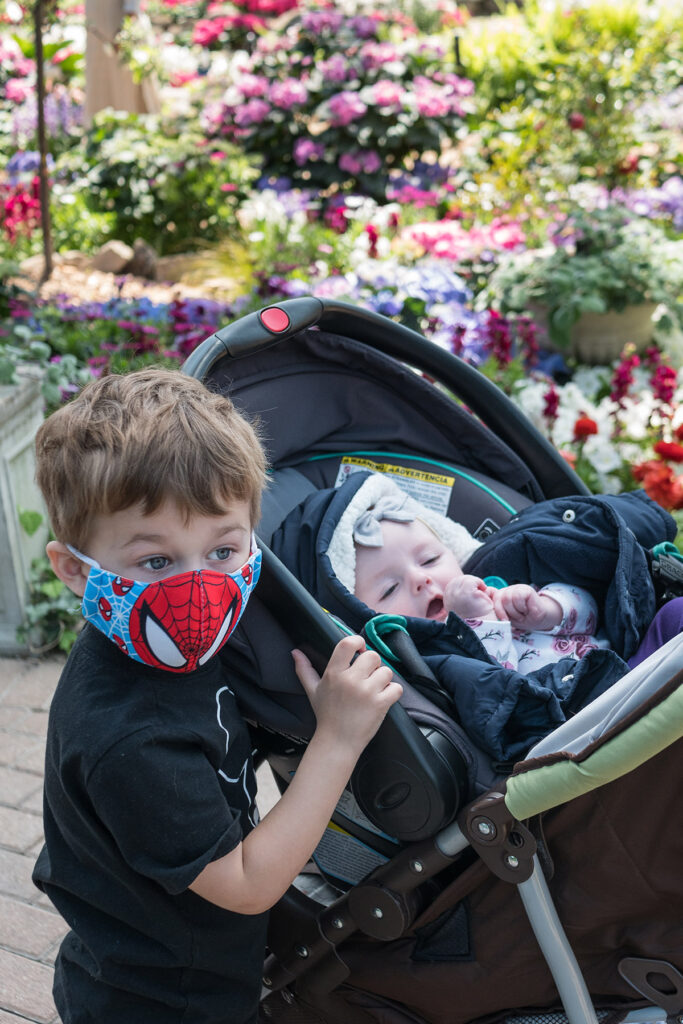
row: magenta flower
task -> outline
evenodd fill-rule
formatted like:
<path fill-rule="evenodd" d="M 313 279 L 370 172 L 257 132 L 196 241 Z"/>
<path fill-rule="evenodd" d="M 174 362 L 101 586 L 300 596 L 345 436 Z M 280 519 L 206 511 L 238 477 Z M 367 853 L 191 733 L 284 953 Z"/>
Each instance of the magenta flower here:
<path fill-rule="evenodd" d="M 234 123 L 242 128 L 263 122 L 270 113 L 271 107 L 269 103 L 264 100 L 255 98 L 250 100 L 236 111 L 234 115 Z"/>
<path fill-rule="evenodd" d="M 257 75 L 246 73 L 240 77 L 238 84 L 240 90 L 245 97 L 249 98 L 262 97 L 266 95 L 268 91 L 269 85 L 267 77 L 263 75 Z"/>
<path fill-rule="evenodd" d="M 382 165 L 381 159 L 378 153 L 373 150 L 363 150 L 358 149 L 342 154 L 339 160 L 339 168 L 356 176 L 361 173 L 372 174 L 378 171 Z"/>
<path fill-rule="evenodd" d="M 304 104 L 308 98 L 308 92 L 304 84 L 294 78 L 288 78 L 281 82 L 274 82 L 270 89 L 269 97 L 274 106 L 287 110 L 291 109 L 292 107 Z"/>
<path fill-rule="evenodd" d="M 324 79 L 331 82 L 340 83 L 346 80 L 353 72 L 353 70 L 344 56 L 340 54 L 333 54 L 330 58 L 319 62 L 318 67 Z"/>
<path fill-rule="evenodd" d="M 342 91 L 330 99 L 329 104 L 331 123 L 335 126 L 345 126 L 364 116 L 368 108 L 366 104 L 360 99 L 356 93 L 349 91 Z"/>
<path fill-rule="evenodd" d="M 18 78 L 14 78 L 6 80 L 5 87 L 5 98 L 12 103 L 23 103 L 28 97 L 31 91 L 26 81 Z"/>
<path fill-rule="evenodd" d="M 381 43 L 372 41 L 363 45 L 360 52 L 361 63 L 366 70 L 376 69 L 381 67 L 385 64 L 400 60 L 400 54 L 396 47 L 390 43 L 383 42 Z"/>
<path fill-rule="evenodd" d="M 324 145 L 320 143 L 316 143 L 309 138 L 302 138 L 296 140 L 293 151 L 293 159 L 297 166 L 301 167 L 310 161 L 315 161 L 323 158 L 324 154 Z"/>
<path fill-rule="evenodd" d="M 439 90 L 430 84 L 430 88 L 424 87 L 416 89 L 416 103 L 418 111 L 422 116 L 438 118 L 446 116 L 450 111 L 451 107 L 450 103 L 443 90 Z"/>
<path fill-rule="evenodd" d="M 360 161 L 357 156 L 357 151 L 353 152 L 346 152 L 341 155 L 339 159 L 339 165 L 340 169 L 353 175 L 358 175 L 362 169 Z"/>
<path fill-rule="evenodd" d="M 405 94 L 405 90 L 399 83 L 386 79 L 376 82 L 372 87 L 372 98 L 377 107 L 384 108 L 397 109 L 401 107 Z"/>

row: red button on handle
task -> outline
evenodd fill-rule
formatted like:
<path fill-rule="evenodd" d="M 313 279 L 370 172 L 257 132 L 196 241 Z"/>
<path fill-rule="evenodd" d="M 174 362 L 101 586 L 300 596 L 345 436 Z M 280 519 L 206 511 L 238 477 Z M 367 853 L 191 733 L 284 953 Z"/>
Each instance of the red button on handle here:
<path fill-rule="evenodd" d="M 290 325 L 290 319 L 286 312 L 277 307 L 269 307 L 261 312 L 259 315 L 261 322 L 265 328 L 274 333 L 280 333 L 288 329 Z"/>

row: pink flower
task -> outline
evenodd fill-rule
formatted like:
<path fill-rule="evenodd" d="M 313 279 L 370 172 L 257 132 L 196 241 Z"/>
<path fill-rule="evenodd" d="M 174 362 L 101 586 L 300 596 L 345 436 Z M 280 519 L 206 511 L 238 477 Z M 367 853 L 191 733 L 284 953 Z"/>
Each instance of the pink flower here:
<path fill-rule="evenodd" d="M 400 60 L 400 55 L 397 49 L 393 44 L 385 42 L 380 43 L 372 41 L 364 44 L 361 49 L 360 54 L 361 63 L 366 70 L 380 68 L 383 64 L 394 62 Z"/>
<path fill-rule="evenodd" d="M 361 164 L 357 156 L 356 152 L 347 152 L 342 154 L 339 159 L 339 165 L 340 169 L 355 176 L 361 173 Z"/>
<path fill-rule="evenodd" d="M 288 110 L 295 106 L 299 106 L 305 103 L 308 98 L 308 92 L 305 86 L 301 82 L 294 78 L 289 78 L 281 82 L 276 82 L 271 86 L 269 94 L 270 99 L 273 105 L 283 109 Z"/>
<path fill-rule="evenodd" d="M 330 99 L 329 104 L 331 123 L 335 126 L 345 126 L 362 117 L 368 109 L 366 104 L 362 102 L 356 93 L 349 91 L 341 91 Z"/>
<path fill-rule="evenodd" d="M 422 87 L 416 91 L 416 103 L 418 111 L 422 116 L 437 118 L 446 116 L 450 111 L 451 107 L 449 102 L 443 91 L 433 87 L 428 88 Z"/>
<path fill-rule="evenodd" d="M 375 83 L 372 88 L 372 97 L 375 104 L 381 108 L 386 108 L 397 109 L 401 107 L 405 93 L 405 89 L 398 83 L 385 79 Z"/>
<path fill-rule="evenodd" d="M 25 80 L 16 78 L 14 79 L 8 79 L 5 84 L 5 98 L 9 101 L 15 103 L 22 103 L 29 97 L 30 90 Z"/>
<path fill-rule="evenodd" d="M 329 59 L 321 61 L 318 65 L 319 70 L 325 80 L 338 83 L 345 81 L 352 73 L 352 69 L 347 60 L 342 54 L 333 54 Z"/>
<path fill-rule="evenodd" d="M 293 159 L 297 166 L 301 167 L 310 161 L 322 159 L 324 155 L 324 145 L 320 143 L 315 143 L 309 138 L 302 138 L 296 140 L 293 151 Z"/>
<path fill-rule="evenodd" d="M 392 201 L 407 205 L 412 205 L 418 208 L 422 208 L 437 205 L 439 201 L 439 197 L 435 192 L 419 189 L 411 185 L 406 185 L 399 188 L 392 188 L 387 190 L 387 198 Z M 418 237 L 416 232 L 415 239 L 417 241 Z M 421 239 L 419 244 L 424 244 Z"/>
<path fill-rule="evenodd" d="M 560 654 L 568 656 L 576 652 L 576 643 L 573 638 L 562 636 L 557 636 L 553 639 L 552 648 Z"/>
<path fill-rule="evenodd" d="M 339 167 L 351 174 L 356 175 L 361 173 L 372 174 L 379 170 L 382 164 L 378 153 L 373 150 L 355 150 L 342 154 L 339 160 Z"/>
<path fill-rule="evenodd" d="M 267 101 L 254 98 L 250 100 L 245 104 L 237 109 L 234 115 L 234 121 L 237 126 L 244 127 L 261 123 L 270 114 L 271 108 Z"/>
<path fill-rule="evenodd" d="M 267 95 L 269 84 L 266 76 L 246 73 L 240 77 L 238 84 L 240 90 L 244 96 L 248 98 L 261 97 Z"/>
<path fill-rule="evenodd" d="M 195 25 L 192 38 L 193 43 L 206 47 L 217 41 L 223 32 L 229 26 L 230 20 L 226 17 L 221 18 L 209 19 L 199 19 Z"/>
<path fill-rule="evenodd" d="M 575 653 L 578 659 L 581 659 L 592 650 L 597 649 L 597 644 L 593 642 L 590 636 L 581 634 L 574 637 L 576 645 Z"/>
<path fill-rule="evenodd" d="M 526 240 L 523 232 L 518 222 L 507 222 L 499 218 L 495 218 L 488 226 L 488 231 L 491 247 L 498 250 L 500 249 L 511 250 L 524 245 Z"/>

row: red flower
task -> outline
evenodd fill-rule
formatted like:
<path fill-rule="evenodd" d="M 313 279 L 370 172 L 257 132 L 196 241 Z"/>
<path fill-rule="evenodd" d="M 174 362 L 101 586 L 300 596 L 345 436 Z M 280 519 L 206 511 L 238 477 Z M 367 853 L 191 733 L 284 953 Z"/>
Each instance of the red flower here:
<path fill-rule="evenodd" d="M 364 229 L 367 235 L 369 240 L 368 255 L 372 258 L 376 259 L 378 255 L 377 245 L 379 238 L 379 232 L 376 226 L 371 224 L 367 224 Z"/>
<path fill-rule="evenodd" d="M 668 442 L 660 440 L 655 443 L 653 447 L 655 453 L 663 459 L 673 462 L 683 462 L 683 446 L 674 442 Z"/>
<path fill-rule="evenodd" d="M 544 403 L 543 415 L 550 423 L 557 418 L 559 406 L 559 394 L 554 384 L 551 384 L 548 390 L 543 397 Z"/>
<path fill-rule="evenodd" d="M 583 129 L 585 126 L 585 116 L 579 112 L 572 112 L 567 119 L 569 127 L 573 130 Z"/>
<path fill-rule="evenodd" d="M 666 405 L 671 405 L 676 390 L 677 380 L 677 373 L 672 367 L 663 363 L 657 365 L 651 378 L 651 383 L 654 394 L 659 401 Z"/>
<path fill-rule="evenodd" d="M 578 442 L 583 441 L 589 436 L 598 433 L 598 426 L 595 420 L 582 413 L 575 422 L 573 434 L 574 440 Z"/>
<path fill-rule="evenodd" d="M 683 508 L 683 484 L 680 478 L 676 476 L 670 464 L 654 459 L 632 466 L 632 474 L 635 481 L 642 483 L 643 488 L 650 498 L 665 508 L 672 509 Z"/>

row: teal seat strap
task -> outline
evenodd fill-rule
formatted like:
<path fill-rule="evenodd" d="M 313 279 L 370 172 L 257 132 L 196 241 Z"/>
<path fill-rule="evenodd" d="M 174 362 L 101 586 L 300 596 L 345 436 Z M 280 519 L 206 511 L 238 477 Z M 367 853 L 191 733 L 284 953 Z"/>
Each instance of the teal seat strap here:
<path fill-rule="evenodd" d="M 405 617 L 396 615 L 380 614 L 367 621 L 364 627 L 365 635 L 375 649 L 385 660 L 398 664 L 399 660 L 382 638 L 385 634 L 399 630 L 408 634 Z"/>
<path fill-rule="evenodd" d="M 652 555 L 658 559 L 664 556 L 671 556 L 675 558 L 679 561 L 683 562 L 683 555 L 673 543 L 666 541 L 659 543 L 652 548 Z"/>

